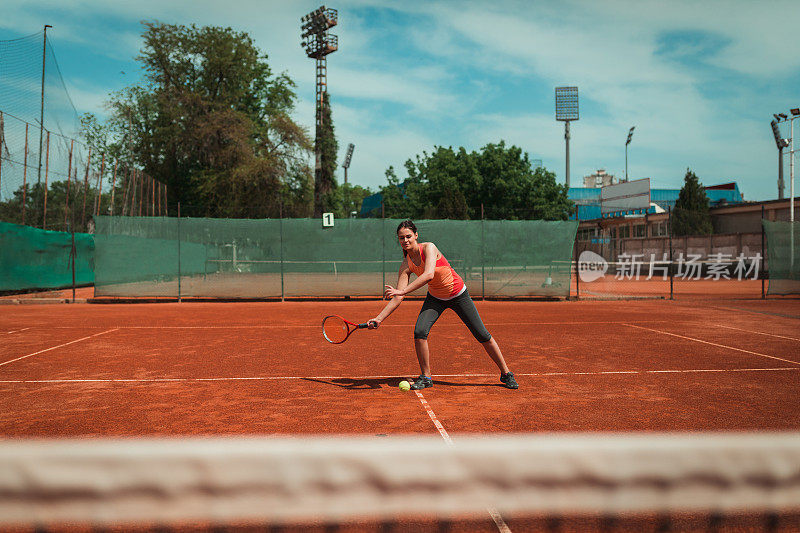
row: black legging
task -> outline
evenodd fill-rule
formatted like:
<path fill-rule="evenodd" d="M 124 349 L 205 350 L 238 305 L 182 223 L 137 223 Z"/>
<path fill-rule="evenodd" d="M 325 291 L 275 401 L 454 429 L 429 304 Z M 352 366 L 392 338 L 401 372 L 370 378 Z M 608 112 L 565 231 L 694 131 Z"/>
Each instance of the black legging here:
<path fill-rule="evenodd" d="M 453 309 L 468 328 L 472 334 L 479 342 L 483 343 L 491 340 L 491 335 L 485 327 L 467 290 L 465 290 L 462 294 L 450 300 L 441 300 L 428 293 L 422 307 L 415 326 L 414 339 L 427 339 L 430 329 L 445 309 Z"/>

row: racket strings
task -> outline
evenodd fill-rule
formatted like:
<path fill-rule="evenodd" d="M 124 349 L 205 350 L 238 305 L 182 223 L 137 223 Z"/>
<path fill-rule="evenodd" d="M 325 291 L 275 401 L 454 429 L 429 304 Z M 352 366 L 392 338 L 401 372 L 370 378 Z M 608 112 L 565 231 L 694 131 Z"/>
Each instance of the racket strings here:
<path fill-rule="evenodd" d="M 342 318 L 335 316 L 330 316 L 325 318 L 323 325 L 323 334 L 328 341 L 334 343 L 342 343 L 348 336 L 350 331 L 348 325 Z"/>

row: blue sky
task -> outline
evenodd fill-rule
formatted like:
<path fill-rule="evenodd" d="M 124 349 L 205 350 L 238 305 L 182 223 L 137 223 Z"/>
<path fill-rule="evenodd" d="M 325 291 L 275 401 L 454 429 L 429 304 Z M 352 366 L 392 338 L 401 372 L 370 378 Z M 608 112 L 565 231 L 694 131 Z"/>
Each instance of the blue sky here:
<path fill-rule="evenodd" d="M 580 120 L 571 126 L 571 184 L 580 185 L 582 177 L 601 167 L 620 177 L 624 174 L 625 140 L 630 126 L 637 126 L 628 153 L 631 180 L 649 176 L 653 188 L 679 188 L 688 166 L 708 185 L 736 180 L 748 201 L 777 198 L 777 153 L 769 124 L 772 114 L 800 106 L 800 2 L 792 1 L 635 1 L 405 1 L 342 0 L 326 4 L 339 10 L 339 50 L 328 57 L 328 83 L 341 153 L 351 141 L 356 147 L 348 175 L 350 182 L 375 189 L 385 183 L 384 170 L 393 164 L 404 177 L 403 161 L 437 145 L 474 149 L 502 139 L 521 147 L 564 180 L 564 124 L 554 121 L 554 86 L 578 85 L 580 93 Z M 0 25 L 0 39 L 11 39 L 40 31 L 44 24 L 54 25 L 48 33 L 77 112 L 103 113 L 108 93 L 140 79 L 142 72 L 134 59 L 141 45 L 141 20 L 229 27 L 250 33 L 275 72 L 286 72 L 297 84 L 298 101 L 294 119 L 313 130 L 314 61 L 306 57 L 300 45 L 300 17 L 319 6 L 318 2 L 261 0 L 195 1 L 5 0 Z M 788 196 L 789 159 L 784 168 Z"/>

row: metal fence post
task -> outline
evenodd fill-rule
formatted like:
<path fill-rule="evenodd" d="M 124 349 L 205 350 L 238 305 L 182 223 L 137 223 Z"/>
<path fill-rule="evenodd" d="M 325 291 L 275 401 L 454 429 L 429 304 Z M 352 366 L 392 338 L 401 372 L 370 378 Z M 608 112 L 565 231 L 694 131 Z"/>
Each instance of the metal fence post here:
<path fill-rule="evenodd" d="M 76 251 L 75 240 L 74 225 L 70 223 L 71 235 L 71 249 L 70 253 L 71 263 L 72 285 L 72 303 L 75 304 L 76 294 Z"/>
<path fill-rule="evenodd" d="M 579 300 L 579 266 L 578 243 L 578 232 L 576 231 L 575 239 L 573 244 L 574 246 L 575 267 L 576 287 L 576 300 Z M 575 207 L 576 221 L 579 226 L 579 208 L 577 204 Z M 572 268 L 570 268 L 570 286 L 571 282 Z"/>
<path fill-rule="evenodd" d="M 385 275 L 386 271 L 385 267 L 386 263 L 385 233 L 385 210 L 383 200 L 381 203 L 382 233 L 383 233 L 382 252 L 382 286 L 379 295 L 382 300 L 386 283 Z"/>
<path fill-rule="evenodd" d="M 280 255 L 280 264 L 281 286 L 281 301 L 284 302 L 285 300 L 284 275 L 284 266 L 283 243 L 283 226 L 282 205 L 282 201 L 279 205 L 279 235 L 280 241 L 279 245 Z"/>
<path fill-rule="evenodd" d="M 672 206 L 667 206 L 667 233 L 669 236 L 669 300 L 675 300 L 675 295 L 672 284 L 674 275 L 673 268 L 674 266 L 672 262 Z"/>
<path fill-rule="evenodd" d="M 761 260 L 760 270 L 761 284 L 761 295 L 762 299 L 766 299 L 765 286 L 765 275 L 766 273 L 764 268 L 766 256 L 765 241 L 764 219 L 765 213 L 765 208 L 762 203 L 761 210 Z"/>
<path fill-rule="evenodd" d="M 181 243 L 180 220 L 181 216 L 180 209 L 180 202 L 178 202 L 177 213 L 177 239 L 178 261 L 178 272 L 177 293 L 178 301 L 180 304 L 182 300 L 181 295 Z"/>
<path fill-rule="evenodd" d="M 481 206 L 481 261 L 482 277 L 481 275 L 482 284 L 481 299 L 485 301 L 485 227 L 485 220 L 484 205 L 482 201 Z"/>

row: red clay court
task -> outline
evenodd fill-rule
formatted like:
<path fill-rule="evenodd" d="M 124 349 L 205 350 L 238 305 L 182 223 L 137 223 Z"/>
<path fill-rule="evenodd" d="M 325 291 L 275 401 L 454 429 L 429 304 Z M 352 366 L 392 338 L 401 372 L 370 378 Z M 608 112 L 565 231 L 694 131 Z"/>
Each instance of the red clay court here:
<path fill-rule="evenodd" d="M 800 300 L 714 300 L 704 301 L 643 300 L 639 301 L 477 302 L 478 309 L 521 384 L 518 392 L 500 388 L 494 365 L 453 313 L 446 313 L 434 327 L 430 339 L 435 386 L 418 394 L 398 390 L 397 382 L 418 374 L 411 333 L 420 301 L 406 301 L 378 331 L 357 331 L 344 345 L 330 345 L 323 340 L 319 326 L 324 315 L 337 314 L 362 322 L 380 310 L 381 302 L 171 303 L 124 305 L 0 305 L 0 434 L 5 437 L 159 436 L 172 435 L 358 434 L 371 435 L 538 432 L 797 430 L 800 426 L 800 397 L 795 393 L 800 373 Z"/>
<path fill-rule="evenodd" d="M 435 387 L 416 392 L 400 392 L 397 382 L 418 375 L 411 332 L 421 301 L 406 301 L 378 331 L 357 331 L 344 345 L 329 345 L 321 336 L 321 321 L 326 314 L 339 314 L 355 321 L 366 321 L 382 307 L 379 301 L 109 304 L 0 305 L 0 435 L 4 438 L 352 435 L 379 438 L 416 434 L 456 443 L 472 434 L 716 432 L 796 431 L 800 426 L 800 398 L 796 392 L 800 369 L 800 299 L 748 299 L 675 301 L 673 300 L 531 302 L 479 301 L 475 303 L 521 385 L 516 392 L 501 387 L 493 364 L 454 313 L 445 313 L 430 336 Z M 503 517 L 484 513 L 483 517 L 445 524 L 453 531 L 605 530 L 609 524 L 600 516 L 555 523 L 549 517 Z M 639 515 L 611 523 L 617 531 L 659 530 L 659 516 Z M 744 515 L 718 525 L 720 531 L 764 530 L 764 517 Z M 706 530 L 715 516 L 681 516 L 668 524 L 675 530 Z M 442 530 L 442 523 L 403 515 L 395 525 L 403 531 Z M 790 531 L 800 524 L 800 516 L 790 515 L 773 530 Z M 358 521 L 340 530 L 365 530 Z"/>

